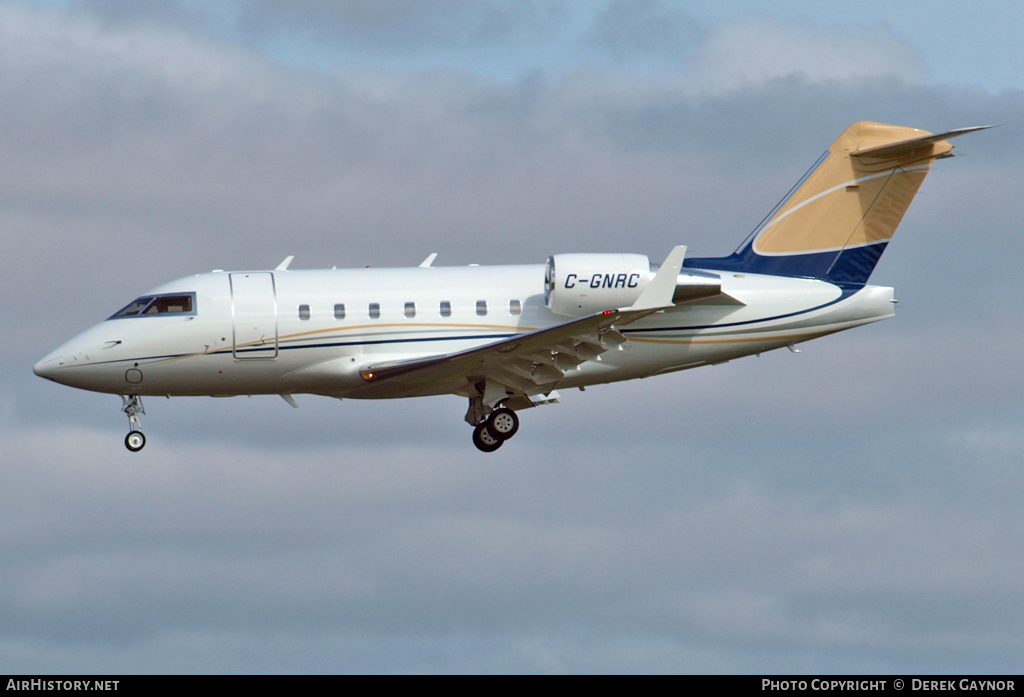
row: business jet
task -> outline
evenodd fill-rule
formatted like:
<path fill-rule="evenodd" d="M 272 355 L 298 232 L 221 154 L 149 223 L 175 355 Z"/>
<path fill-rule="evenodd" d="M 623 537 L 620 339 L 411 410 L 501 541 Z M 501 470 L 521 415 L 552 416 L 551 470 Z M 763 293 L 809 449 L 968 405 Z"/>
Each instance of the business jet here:
<path fill-rule="evenodd" d="M 950 139 L 988 126 L 959 129 L 940 133 L 862 121 L 848 127 L 731 256 L 689 259 L 686 246 L 675 246 L 660 265 L 639 254 L 569 253 L 551 255 L 543 265 L 435 267 L 433 253 L 417 268 L 290 270 L 290 256 L 274 269 L 204 273 L 159 285 L 46 356 L 33 368 L 36 375 L 77 388 L 120 395 L 130 428 L 124 442 L 130 451 L 140 451 L 147 441 L 140 427 L 144 396 L 225 396 L 275 394 L 297 407 L 293 395 L 308 393 L 346 399 L 381 399 L 453 394 L 469 400 L 465 419 L 473 429 L 472 442 L 483 452 L 495 451 L 518 432 L 520 410 L 557 402 L 560 390 L 653 376 L 727 361 L 780 348 L 894 316 L 894 289 L 868 284 L 869 277 L 934 161 L 952 156 Z"/>

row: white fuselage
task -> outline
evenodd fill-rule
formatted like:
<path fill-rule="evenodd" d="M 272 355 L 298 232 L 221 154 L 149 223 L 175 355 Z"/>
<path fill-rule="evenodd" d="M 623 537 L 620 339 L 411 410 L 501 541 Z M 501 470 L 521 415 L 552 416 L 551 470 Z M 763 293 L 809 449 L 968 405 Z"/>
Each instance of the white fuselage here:
<path fill-rule="evenodd" d="M 127 395 L 229 395 L 310 393 L 351 398 L 382 398 L 416 396 L 450 391 L 364 381 L 359 370 L 367 365 L 453 353 L 565 322 L 569 318 L 552 313 L 546 306 L 543 265 L 214 272 L 176 280 L 153 289 L 146 295 L 191 294 L 195 301 L 192 313 L 128 316 L 105 320 L 58 348 L 35 366 L 36 373 L 55 381 L 88 390 Z M 641 377 L 720 362 L 781 347 L 892 316 L 893 289 L 871 285 L 850 293 L 826 281 L 750 274 L 721 273 L 721 294 L 676 305 L 621 328 L 626 343 L 565 373 L 557 387 L 578 387 Z"/>

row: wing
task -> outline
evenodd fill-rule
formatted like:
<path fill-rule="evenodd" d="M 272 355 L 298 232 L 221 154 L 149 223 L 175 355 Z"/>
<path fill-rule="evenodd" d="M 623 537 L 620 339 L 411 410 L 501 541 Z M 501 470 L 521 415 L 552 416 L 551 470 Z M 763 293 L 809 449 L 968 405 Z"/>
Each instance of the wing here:
<path fill-rule="evenodd" d="M 475 390 L 474 386 L 485 380 L 504 386 L 516 395 L 527 396 L 550 393 L 567 372 L 588 361 L 600 361 L 601 354 L 625 343 L 626 339 L 616 328 L 673 305 L 672 301 L 686 248 L 681 246 L 675 248 L 633 305 L 625 309 L 612 309 L 458 352 L 408 360 L 379 363 L 364 367 L 360 372 L 367 385 L 359 391 L 359 396 L 389 396 L 395 394 L 469 393 Z"/>
<path fill-rule="evenodd" d="M 471 385 L 485 378 L 505 385 L 524 395 L 550 392 L 565 373 L 586 361 L 595 360 L 604 352 L 625 342 L 625 337 L 614 328 L 622 314 L 618 311 L 607 311 L 543 329 L 519 335 L 463 351 L 404 361 L 397 361 L 370 365 L 359 371 L 369 385 L 388 392 L 397 389 L 411 393 L 463 392 Z"/>

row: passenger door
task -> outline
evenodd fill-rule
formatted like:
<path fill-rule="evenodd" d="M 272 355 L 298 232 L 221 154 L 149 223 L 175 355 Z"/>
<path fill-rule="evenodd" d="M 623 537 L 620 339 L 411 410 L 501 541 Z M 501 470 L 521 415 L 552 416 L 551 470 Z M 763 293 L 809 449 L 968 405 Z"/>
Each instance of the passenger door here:
<path fill-rule="evenodd" d="M 240 360 L 273 359 L 278 356 L 278 330 L 276 292 L 273 274 L 269 272 L 230 273 L 233 326 L 233 356 Z"/>

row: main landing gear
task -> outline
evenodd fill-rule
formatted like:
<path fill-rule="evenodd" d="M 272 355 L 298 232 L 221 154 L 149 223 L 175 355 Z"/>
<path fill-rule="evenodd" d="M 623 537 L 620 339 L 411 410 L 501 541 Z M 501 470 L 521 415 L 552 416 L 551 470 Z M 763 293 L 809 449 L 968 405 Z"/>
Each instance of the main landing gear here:
<path fill-rule="evenodd" d="M 146 445 L 146 438 L 141 429 L 141 424 L 138 416 L 145 413 L 141 398 L 136 395 L 129 396 L 125 395 L 121 395 L 123 403 L 122 411 L 128 416 L 130 429 L 124 441 L 127 449 L 132 452 L 138 452 Z"/>
<path fill-rule="evenodd" d="M 475 446 L 483 452 L 492 452 L 498 449 L 504 442 L 515 435 L 519 427 L 519 420 L 514 410 L 504 405 L 515 394 L 503 384 L 487 379 L 482 379 L 473 385 L 473 389 L 469 395 L 469 406 L 464 420 L 474 427 L 472 440 Z"/>
<path fill-rule="evenodd" d="M 512 409 L 505 407 L 499 407 L 491 412 L 485 419 L 476 425 L 473 434 L 473 443 L 480 450 L 484 452 L 492 452 L 496 450 L 507 440 L 515 435 L 519 427 L 519 419 Z"/>

